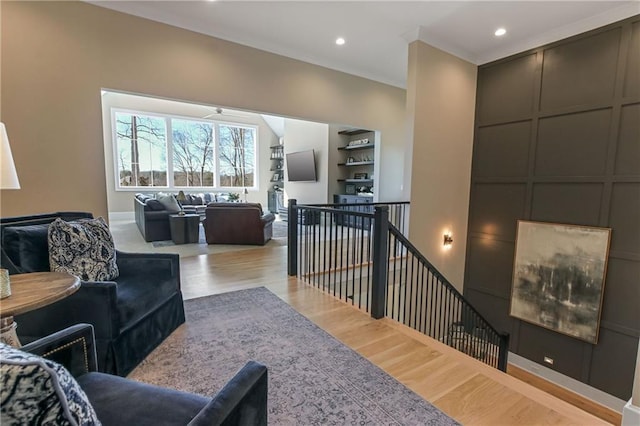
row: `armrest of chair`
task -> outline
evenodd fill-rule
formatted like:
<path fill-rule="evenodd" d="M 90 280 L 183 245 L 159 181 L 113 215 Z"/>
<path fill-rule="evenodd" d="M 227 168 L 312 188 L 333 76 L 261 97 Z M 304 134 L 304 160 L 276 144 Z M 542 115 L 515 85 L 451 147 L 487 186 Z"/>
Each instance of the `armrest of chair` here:
<path fill-rule="evenodd" d="M 88 372 L 97 371 L 97 365 L 93 327 L 89 324 L 78 324 L 37 340 L 26 345 L 22 346 L 21 350 L 49 359 L 63 365 L 75 378 Z"/>
<path fill-rule="evenodd" d="M 269 213 L 266 213 L 261 216 L 261 220 L 265 226 L 275 221 L 275 215 L 271 212 L 267 212 Z"/>
<path fill-rule="evenodd" d="M 187 426 L 222 425 L 267 426 L 267 401 L 268 379 L 267 367 L 254 361 L 249 361 L 216 395 L 211 402 L 204 407 L 200 412 Z"/>
<path fill-rule="evenodd" d="M 180 289 L 180 270 L 179 255 L 171 253 L 133 253 L 116 251 L 116 261 L 121 274 L 125 274 L 129 271 L 138 271 L 142 270 L 153 271 L 173 278 L 177 280 L 177 289 Z"/>

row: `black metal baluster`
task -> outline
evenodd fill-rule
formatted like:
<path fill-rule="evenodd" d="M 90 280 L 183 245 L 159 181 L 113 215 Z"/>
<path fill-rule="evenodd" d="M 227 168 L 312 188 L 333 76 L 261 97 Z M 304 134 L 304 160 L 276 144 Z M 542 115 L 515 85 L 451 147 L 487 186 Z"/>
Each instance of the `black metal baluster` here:
<path fill-rule="evenodd" d="M 408 274 L 407 285 L 410 285 L 409 292 L 408 317 L 407 321 L 409 325 L 412 323 L 412 313 L 417 309 L 414 309 L 414 295 L 413 297 L 414 291 L 414 268 L 415 256 L 411 252 L 411 257 L 410 272 L 408 269 Z M 413 323 L 415 327 L 415 322 L 413 322 Z"/>
<path fill-rule="evenodd" d="M 364 245 L 365 229 L 362 229 L 361 235 L 360 246 L 360 262 L 359 272 L 360 270 L 359 279 L 358 302 L 358 306 L 361 310 L 362 306 L 362 288 L 364 260 Z"/>
<path fill-rule="evenodd" d="M 421 266 L 420 271 L 421 288 L 420 303 L 421 308 L 419 321 L 420 331 L 421 332 L 426 334 L 425 323 L 426 314 L 427 308 L 427 283 L 425 280 L 425 265 L 421 260 L 420 265 Z"/>

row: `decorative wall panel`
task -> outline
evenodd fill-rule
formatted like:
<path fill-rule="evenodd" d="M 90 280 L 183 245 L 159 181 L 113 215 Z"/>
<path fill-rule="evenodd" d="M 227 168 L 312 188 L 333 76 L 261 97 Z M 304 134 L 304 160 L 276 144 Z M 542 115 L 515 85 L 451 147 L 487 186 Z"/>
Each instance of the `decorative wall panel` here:
<path fill-rule="evenodd" d="M 616 71 L 618 65 L 619 47 L 622 29 L 618 27 L 602 32 L 597 32 L 587 36 L 578 36 L 555 45 L 544 50 L 541 98 L 541 110 L 546 111 L 575 106 L 587 105 L 611 100 L 614 95 Z"/>
<path fill-rule="evenodd" d="M 474 171 L 477 176 L 526 176 L 528 172 L 528 162 L 531 133 L 531 121 L 513 123 L 486 127 L 478 129 L 477 144 L 475 148 L 477 152 Z M 510 161 L 504 161 L 505 156 Z"/>
<path fill-rule="evenodd" d="M 466 284 L 470 288 L 475 288 L 490 293 L 495 296 L 504 298 L 509 300 L 511 291 L 511 278 L 513 270 L 514 247 L 512 243 L 486 238 L 470 238 L 470 244 L 475 247 L 470 250 L 470 258 L 468 264 L 470 281 Z"/>
<path fill-rule="evenodd" d="M 614 230 L 620 230 L 617 232 L 613 232 L 611 246 L 612 250 L 632 253 L 640 257 L 640 184 L 636 183 L 615 183 L 612 188 L 610 218 L 609 223 Z"/>
<path fill-rule="evenodd" d="M 568 376 L 578 380 L 582 380 L 582 364 L 584 356 L 583 350 L 585 343 L 579 340 L 570 338 L 562 334 L 524 322 L 520 322 L 520 331 L 519 342 L 517 350 L 518 354 L 532 360 L 539 360 L 541 364 L 559 371 Z M 545 356 L 553 359 L 553 365 L 547 364 L 543 362 Z"/>
<path fill-rule="evenodd" d="M 615 173 L 618 175 L 630 175 L 637 174 L 640 169 L 640 104 L 633 104 L 622 107 L 619 131 L 619 137 L 617 146 L 615 166 Z M 637 79 L 640 80 L 640 73 Z"/>
<path fill-rule="evenodd" d="M 490 234 L 503 239 L 514 241 L 516 232 L 516 220 L 523 218 L 526 192 L 526 185 L 520 184 L 476 184 L 472 190 L 471 198 L 472 210 L 474 214 L 473 218 L 470 222 L 469 228 L 471 232 Z"/>
<path fill-rule="evenodd" d="M 602 176 L 605 172 L 611 117 L 611 108 L 608 109 L 556 116 L 540 119 L 535 162 L 535 174 L 539 176 Z"/>
<path fill-rule="evenodd" d="M 640 96 L 640 78 L 637 77 L 640 75 L 640 23 L 636 22 L 632 24 L 632 27 L 625 75 L 624 92 L 624 96 L 633 98 Z"/>
<path fill-rule="evenodd" d="M 482 80 L 482 85 L 478 85 L 478 91 L 477 95 L 478 101 L 482 106 L 479 110 L 479 118 L 481 123 L 487 122 L 512 121 L 524 116 L 528 116 L 534 111 L 534 90 L 536 59 L 536 54 L 526 55 L 511 61 L 497 64 L 493 67 L 479 68 L 479 80 Z"/>
<path fill-rule="evenodd" d="M 640 300 L 640 287 L 637 277 L 640 277 L 640 263 L 636 261 L 628 260 L 617 258 L 610 258 L 608 265 L 607 274 L 605 282 L 605 297 L 603 299 L 603 308 L 601 320 L 606 323 L 604 327 L 621 327 L 628 330 L 636 329 L 640 323 L 640 309 L 638 309 L 638 304 Z M 636 276 L 635 280 L 628 278 Z M 621 303 L 621 301 L 629 301 L 625 303 Z"/>
<path fill-rule="evenodd" d="M 474 146 L 464 292 L 478 310 L 502 330 L 512 333 L 510 351 L 625 400 L 630 398 L 635 359 L 640 331 L 640 147 L 640 15 L 608 26 L 479 67 L 475 139 Z M 512 269 L 517 219 L 605 227 L 612 229 L 599 338 L 596 345 L 524 322 L 508 315 Z M 554 365 L 544 364 L 544 356 L 554 358 Z"/>
<path fill-rule="evenodd" d="M 592 355 L 589 382 L 592 386 L 614 395 L 619 394 L 631 395 L 632 389 L 632 373 L 635 367 L 635 356 L 638 346 L 638 339 L 627 335 L 613 332 L 603 328 L 600 335 L 599 344 L 595 346 Z"/>
<path fill-rule="evenodd" d="M 531 220 L 536 221 L 561 223 L 592 226 L 598 226 L 604 185 L 600 183 L 590 183 L 586 184 L 576 183 L 535 183 L 533 187 L 533 198 L 531 216 Z"/>

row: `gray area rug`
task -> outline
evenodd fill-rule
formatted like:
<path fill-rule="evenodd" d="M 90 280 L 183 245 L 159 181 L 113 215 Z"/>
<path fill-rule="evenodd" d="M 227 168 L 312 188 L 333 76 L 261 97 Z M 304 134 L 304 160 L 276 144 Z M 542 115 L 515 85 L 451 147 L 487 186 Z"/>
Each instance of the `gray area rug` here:
<path fill-rule="evenodd" d="M 184 301 L 188 320 L 180 327 L 128 376 L 140 381 L 205 395 L 213 396 L 247 361 L 252 359 L 267 365 L 269 370 L 269 423 L 276 425 L 343 425 L 348 424 L 371 425 L 456 425 L 457 423 L 380 369 L 318 327 L 265 288 L 261 287 Z"/>

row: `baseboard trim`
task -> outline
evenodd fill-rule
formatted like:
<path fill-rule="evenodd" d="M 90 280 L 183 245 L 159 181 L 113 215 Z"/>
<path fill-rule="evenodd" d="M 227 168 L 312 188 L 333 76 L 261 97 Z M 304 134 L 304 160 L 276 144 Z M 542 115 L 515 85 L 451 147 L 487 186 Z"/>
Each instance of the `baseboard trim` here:
<path fill-rule="evenodd" d="M 617 398 L 580 382 L 580 386 L 567 386 L 567 379 L 574 382 L 574 380 L 563 375 L 562 384 L 558 384 L 559 380 L 554 380 L 549 377 L 545 377 L 541 374 L 539 369 L 547 368 L 536 364 L 537 372 L 529 370 L 531 367 L 527 364 L 532 362 L 509 352 L 509 363 L 507 369 L 508 374 L 518 379 L 550 394 L 612 424 L 620 425 L 622 420 L 622 412 L 625 402 Z M 552 372 L 556 375 L 560 375 L 558 372 Z M 522 362 L 520 358 L 524 359 L 527 362 Z"/>

